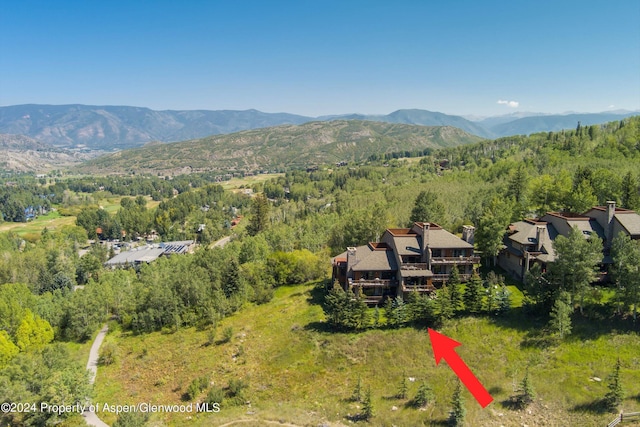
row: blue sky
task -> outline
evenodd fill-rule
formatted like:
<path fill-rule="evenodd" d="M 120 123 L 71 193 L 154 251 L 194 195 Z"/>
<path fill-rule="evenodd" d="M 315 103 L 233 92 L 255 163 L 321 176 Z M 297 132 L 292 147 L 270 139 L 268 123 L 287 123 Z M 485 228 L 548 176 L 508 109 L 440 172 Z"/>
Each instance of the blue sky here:
<path fill-rule="evenodd" d="M 570 111 L 597 112 L 612 109 L 640 109 L 640 0 L 433 1 L 208 1 L 194 0 L 64 1 L 0 0 L 0 106 L 30 103 L 63 104 L 132 105 L 160 109 L 256 109 L 268 112 L 288 112 L 312 116 L 345 113 L 388 113 L 401 108 L 418 108 L 454 114 L 494 115 L 522 111 L 553 113 Z"/>

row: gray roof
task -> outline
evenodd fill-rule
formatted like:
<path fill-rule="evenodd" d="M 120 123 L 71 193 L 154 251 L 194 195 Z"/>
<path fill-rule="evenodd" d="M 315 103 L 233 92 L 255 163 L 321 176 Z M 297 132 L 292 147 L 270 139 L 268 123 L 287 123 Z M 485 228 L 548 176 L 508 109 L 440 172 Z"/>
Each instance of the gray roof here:
<path fill-rule="evenodd" d="M 457 249 L 462 248 L 473 248 L 473 245 L 463 240 L 451 233 L 443 229 L 430 229 L 428 232 L 428 242 L 427 246 L 432 249 L 447 248 L 453 248 Z"/>
<path fill-rule="evenodd" d="M 408 235 L 406 236 L 394 236 L 393 239 L 399 255 L 401 256 L 406 255 L 421 255 L 420 243 L 417 235 Z"/>
<path fill-rule="evenodd" d="M 629 233 L 631 235 L 640 235 L 640 215 L 634 212 L 630 212 L 626 213 L 616 213 L 614 217 Z"/>
<path fill-rule="evenodd" d="M 544 238 L 545 241 L 552 241 L 557 237 L 558 233 L 554 226 L 552 224 L 544 222 L 532 223 L 528 221 L 519 221 L 510 225 L 515 231 L 507 237 L 515 242 L 525 245 L 536 244 L 537 242 L 537 232 L 536 228 L 538 225 L 545 226 L 546 232 Z"/>
<path fill-rule="evenodd" d="M 352 271 L 394 271 L 398 270 L 397 263 L 393 252 L 391 249 L 381 250 L 373 250 L 370 245 L 356 246 L 356 260 L 352 267 Z M 333 258 L 334 260 L 340 258 L 347 259 L 347 253 L 346 251 Z"/>
<path fill-rule="evenodd" d="M 121 253 L 108 260 L 104 265 L 110 266 L 130 264 L 132 265 L 144 262 L 150 262 L 154 261 L 164 253 L 164 249 L 160 248 L 147 248 L 149 249 L 126 251 Z"/>
<path fill-rule="evenodd" d="M 571 228 L 576 227 L 583 233 L 586 238 L 594 234 L 599 238 L 604 239 L 604 231 L 602 227 L 598 223 L 595 219 L 591 219 L 588 221 L 582 221 L 578 220 L 574 221 L 570 220 L 566 221 Z"/>
<path fill-rule="evenodd" d="M 192 239 L 187 241 L 182 241 L 164 242 L 156 246 L 140 248 L 136 248 L 130 251 L 124 251 L 110 259 L 104 264 L 107 266 L 113 266 L 130 264 L 130 265 L 153 262 L 162 255 L 179 254 L 183 254 L 187 252 L 190 247 L 195 243 Z"/>

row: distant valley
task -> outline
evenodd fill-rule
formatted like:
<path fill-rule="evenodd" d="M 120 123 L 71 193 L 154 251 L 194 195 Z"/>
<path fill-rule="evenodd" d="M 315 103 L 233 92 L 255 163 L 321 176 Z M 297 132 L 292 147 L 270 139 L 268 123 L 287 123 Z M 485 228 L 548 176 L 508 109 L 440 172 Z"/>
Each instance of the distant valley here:
<path fill-rule="evenodd" d="M 44 172 L 54 169 L 70 167 L 74 165 L 102 154 L 104 152 L 95 150 L 91 151 L 70 150 L 54 147 L 22 135 L 0 134 L 0 171 L 25 172 Z"/>
<path fill-rule="evenodd" d="M 284 125 L 294 125 L 317 121 L 346 120 L 359 120 L 427 126 L 451 126 L 483 138 L 492 138 L 517 134 L 527 134 L 543 131 L 554 131 L 567 128 L 575 128 L 579 120 L 584 125 L 596 124 L 619 119 L 639 113 L 629 112 L 559 115 L 539 115 L 524 117 L 527 113 L 485 118 L 474 122 L 458 116 L 416 109 L 403 109 L 384 115 L 372 115 L 354 114 L 327 116 L 317 118 L 285 113 L 266 113 L 255 110 L 236 111 L 232 110 L 198 110 L 186 111 L 170 110 L 158 111 L 146 108 L 125 106 L 57 105 L 43 105 L 29 104 L 0 107 L 0 134 L 25 135 L 41 143 L 60 148 L 79 148 L 110 151 L 138 147 L 150 142 L 176 142 L 248 130 Z"/>

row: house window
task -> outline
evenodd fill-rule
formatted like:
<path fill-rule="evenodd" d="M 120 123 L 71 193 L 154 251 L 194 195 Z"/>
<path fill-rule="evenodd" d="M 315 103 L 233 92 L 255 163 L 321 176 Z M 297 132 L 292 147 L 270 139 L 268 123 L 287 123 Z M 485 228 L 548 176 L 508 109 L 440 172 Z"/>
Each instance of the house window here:
<path fill-rule="evenodd" d="M 442 257 L 442 253 L 441 249 L 434 249 L 432 252 L 432 256 L 435 257 Z"/>

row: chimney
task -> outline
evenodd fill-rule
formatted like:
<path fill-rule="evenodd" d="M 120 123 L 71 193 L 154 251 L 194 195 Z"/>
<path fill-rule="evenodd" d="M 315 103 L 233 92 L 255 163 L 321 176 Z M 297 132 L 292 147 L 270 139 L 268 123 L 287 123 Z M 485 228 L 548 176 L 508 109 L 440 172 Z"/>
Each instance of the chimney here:
<path fill-rule="evenodd" d="M 542 251 L 542 247 L 545 239 L 546 226 L 542 225 L 536 225 L 536 252 L 540 252 Z"/>
<path fill-rule="evenodd" d="M 616 201 L 607 201 L 607 225 L 605 229 L 605 238 L 607 247 L 610 247 L 613 237 L 613 220 L 615 215 L 616 205 Z"/>
<path fill-rule="evenodd" d="M 357 260 L 356 255 L 356 248 L 354 247 L 347 247 L 347 278 L 353 278 L 350 275 L 351 268 L 354 266 Z"/>
<path fill-rule="evenodd" d="M 463 228 L 462 239 L 468 243 L 473 245 L 474 244 L 475 232 L 475 227 L 468 225 L 464 225 Z"/>
<path fill-rule="evenodd" d="M 430 223 L 428 222 L 423 222 L 422 231 L 423 232 L 422 239 L 422 244 L 421 251 L 424 257 L 424 255 L 426 250 L 427 250 L 429 243 L 429 235 Z"/>

